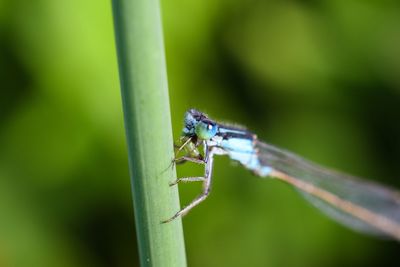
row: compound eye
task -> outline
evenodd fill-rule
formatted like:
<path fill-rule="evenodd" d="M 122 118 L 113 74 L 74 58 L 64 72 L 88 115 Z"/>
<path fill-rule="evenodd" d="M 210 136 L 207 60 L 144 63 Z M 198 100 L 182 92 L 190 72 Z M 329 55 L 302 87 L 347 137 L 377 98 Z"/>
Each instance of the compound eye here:
<path fill-rule="evenodd" d="M 203 140 L 212 139 L 210 138 L 214 137 L 217 131 L 217 127 L 215 124 L 211 123 L 200 122 L 196 125 L 195 130 L 195 132 L 198 138 L 202 139 Z"/>

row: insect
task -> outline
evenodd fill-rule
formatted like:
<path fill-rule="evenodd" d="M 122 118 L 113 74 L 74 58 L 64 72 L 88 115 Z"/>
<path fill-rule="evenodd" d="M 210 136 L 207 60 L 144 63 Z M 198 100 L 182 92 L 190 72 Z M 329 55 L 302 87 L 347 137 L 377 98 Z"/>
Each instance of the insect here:
<path fill-rule="evenodd" d="M 194 109 L 190 109 L 185 113 L 183 131 L 179 143 L 178 151 L 184 151 L 185 155 L 174 159 L 174 163 L 192 162 L 206 166 L 204 176 L 198 177 L 186 177 L 177 179 L 170 185 L 175 185 L 182 182 L 192 182 L 199 181 L 203 182 L 203 191 L 199 196 L 169 219 L 162 222 L 169 222 L 187 213 L 194 207 L 206 199 L 210 192 L 212 179 L 213 161 L 215 155 L 226 155 L 260 177 L 269 177 L 283 181 L 295 187 L 308 201 L 332 218 L 353 229 L 369 234 L 386 236 L 400 241 L 400 193 L 392 189 L 379 184 L 324 168 L 308 161 L 292 153 L 258 140 L 257 136 L 245 129 L 216 122 L 203 113 Z M 203 155 L 198 149 L 203 147 Z"/>

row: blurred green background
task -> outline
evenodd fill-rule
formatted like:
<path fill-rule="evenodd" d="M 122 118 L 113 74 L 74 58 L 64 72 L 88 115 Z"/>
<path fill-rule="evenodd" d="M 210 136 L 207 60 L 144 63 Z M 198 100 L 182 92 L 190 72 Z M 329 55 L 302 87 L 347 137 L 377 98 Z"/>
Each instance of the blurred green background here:
<path fill-rule="evenodd" d="M 194 107 L 209 113 L 212 117 L 243 124 L 258 134 L 261 139 L 288 149 L 320 163 L 400 188 L 400 124 L 400 4 L 396 1 L 305 1 L 216 0 L 186 1 L 162 0 L 162 6 L 174 136 L 179 137 L 184 110 Z M 138 266 L 137 250 L 130 190 L 110 1 L 0 0 L 0 267 L 39 266 Z M 212 192 L 208 200 L 184 218 L 184 225 L 189 266 L 399 266 L 398 243 L 357 234 L 330 220 L 316 210 L 288 186 L 277 181 L 256 178 L 242 168 L 234 165 L 226 158 L 217 158 Z M 200 191 L 200 185 L 180 185 L 182 204 L 188 203 Z M 179 177 L 202 173 L 201 168 L 189 164 L 178 168 Z"/>

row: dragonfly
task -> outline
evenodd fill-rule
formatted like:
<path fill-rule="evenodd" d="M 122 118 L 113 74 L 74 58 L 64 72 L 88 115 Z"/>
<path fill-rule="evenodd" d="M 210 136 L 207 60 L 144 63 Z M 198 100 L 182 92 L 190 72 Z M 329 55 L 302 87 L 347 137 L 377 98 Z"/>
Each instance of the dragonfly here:
<path fill-rule="evenodd" d="M 226 155 L 258 176 L 271 178 L 280 180 L 296 188 L 309 202 L 333 219 L 354 230 L 367 234 L 381 236 L 400 241 L 400 192 L 386 186 L 370 181 L 325 168 L 302 158 L 288 151 L 260 141 L 255 134 L 242 127 L 216 122 L 203 113 L 195 109 L 189 109 L 185 114 L 182 135 L 178 141 L 177 150 L 173 162 L 177 164 L 189 162 L 205 165 L 204 176 L 179 178 L 169 184 L 173 186 L 183 182 L 203 182 L 203 192 L 189 204 L 163 223 L 169 222 L 188 213 L 193 208 L 205 200 L 210 193 L 214 159 L 214 155 Z M 180 151 L 184 152 L 183 156 L 176 156 Z"/>

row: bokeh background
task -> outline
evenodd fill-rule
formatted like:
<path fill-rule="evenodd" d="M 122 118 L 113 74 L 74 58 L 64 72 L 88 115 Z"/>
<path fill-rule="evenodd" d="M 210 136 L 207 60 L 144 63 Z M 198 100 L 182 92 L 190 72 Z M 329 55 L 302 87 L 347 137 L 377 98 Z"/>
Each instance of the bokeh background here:
<path fill-rule="evenodd" d="M 184 111 L 190 107 L 195 107 L 223 120 L 244 124 L 262 139 L 293 151 L 319 163 L 382 182 L 400 188 L 400 4 L 396 1 L 302 0 L 272 1 L 250 0 L 213 0 L 191 1 L 163 0 L 162 5 L 172 117 L 175 137 L 179 137 Z M 110 1 L 0 0 L 0 267 L 41 266 L 138 266 L 138 259 L 125 144 Z M 290 187 L 277 181 L 257 178 L 225 158 L 217 158 L 212 192 L 208 200 L 184 218 L 184 225 L 189 266 L 399 266 L 399 243 L 358 234 L 332 221 L 317 211 Z M 180 187 L 182 203 L 188 203 L 198 192 L 201 186 L 188 184 Z M 178 176 L 185 176 L 203 172 L 201 168 L 188 164 L 178 168 Z"/>

